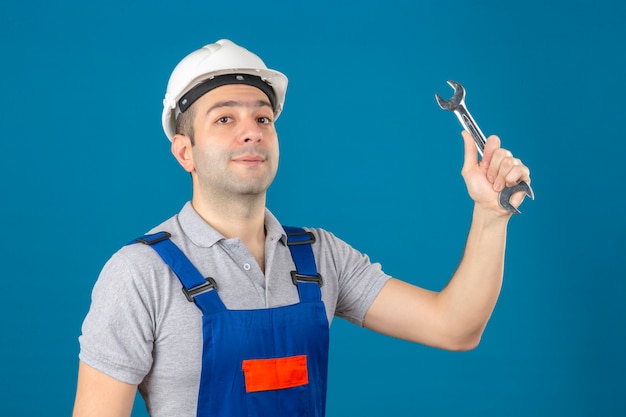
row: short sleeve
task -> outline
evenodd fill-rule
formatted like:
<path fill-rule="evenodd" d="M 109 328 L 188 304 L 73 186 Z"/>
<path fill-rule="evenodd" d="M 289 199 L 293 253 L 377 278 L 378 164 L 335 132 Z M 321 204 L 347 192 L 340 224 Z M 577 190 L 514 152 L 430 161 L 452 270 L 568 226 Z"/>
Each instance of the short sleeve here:
<path fill-rule="evenodd" d="M 334 270 L 338 284 L 337 304 L 335 312 L 335 316 L 345 319 L 358 325 L 363 326 L 364 317 L 373 302 L 385 284 L 391 277 L 383 272 L 380 264 L 371 262 L 370 258 L 335 236 L 331 233 L 317 228 L 316 233 L 322 244 L 322 256 L 328 260 Z"/>
<path fill-rule="evenodd" d="M 79 358 L 88 365 L 118 380 L 132 384 L 139 384 L 150 370 L 152 363 L 152 350 L 154 338 L 155 315 L 151 308 L 155 305 L 151 300 L 152 290 L 146 285 L 151 273 L 142 269 L 136 262 L 132 263 L 121 250 L 115 254 L 104 266 L 93 289 L 91 307 L 83 323 L 81 336 L 79 337 L 80 351 Z"/>

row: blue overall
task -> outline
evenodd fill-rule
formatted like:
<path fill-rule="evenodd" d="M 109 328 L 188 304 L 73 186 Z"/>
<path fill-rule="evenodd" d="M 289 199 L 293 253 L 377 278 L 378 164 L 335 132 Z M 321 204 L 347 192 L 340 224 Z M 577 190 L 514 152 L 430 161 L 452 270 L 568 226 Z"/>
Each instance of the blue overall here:
<path fill-rule="evenodd" d="M 188 300 L 195 303 L 202 312 L 203 343 L 202 364 L 197 417 L 296 417 L 323 417 L 325 411 L 328 358 L 329 326 L 324 305 L 321 299 L 321 278 L 318 274 L 311 245 L 315 240 L 313 235 L 299 228 L 284 227 L 288 237 L 287 241 L 296 269 L 290 276 L 298 290 L 300 303 L 274 308 L 250 310 L 228 310 L 219 298 L 218 285 L 213 278 L 204 278 L 165 232 L 147 235 L 133 241 L 148 244 L 155 250 L 178 277 Z"/>

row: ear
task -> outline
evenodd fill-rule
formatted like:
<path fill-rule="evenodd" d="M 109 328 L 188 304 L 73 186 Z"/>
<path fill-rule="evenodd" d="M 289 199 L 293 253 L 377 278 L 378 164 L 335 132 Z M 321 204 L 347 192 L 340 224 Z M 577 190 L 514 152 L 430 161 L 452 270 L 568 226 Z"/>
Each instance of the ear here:
<path fill-rule="evenodd" d="M 188 172 L 192 173 L 191 172 L 195 170 L 192 154 L 192 146 L 190 138 L 188 136 L 180 134 L 176 134 L 172 139 L 171 150 L 172 153 L 181 166 Z"/>

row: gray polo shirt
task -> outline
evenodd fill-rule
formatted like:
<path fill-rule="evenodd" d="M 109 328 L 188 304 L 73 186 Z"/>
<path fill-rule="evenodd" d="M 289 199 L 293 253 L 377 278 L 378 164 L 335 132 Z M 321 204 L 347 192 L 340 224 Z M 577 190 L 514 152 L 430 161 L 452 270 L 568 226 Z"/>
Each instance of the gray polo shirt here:
<path fill-rule="evenodd" d="M 195 416 L 201 367 L 202 325 L 200 310 L 185 298 L 178 279 L 152 248 L 141 243 L 122 247 L 105 265 L 93 289 L 91 306 L 83 324 L 80 342 L 80 359 L 90 366 L 126 383 L 137 384 L 152 417 Z M 196 213 L 188 202 L 179 213 L 149 232 L 166 231 L 203 275 L 213 277 L 217 283 L 219 296 L 228 309 L 261 309 L 293 304 L 299 301 L 296 285 L 292 284 L 290 272 L 295 269 L 286 241 L 286 236 L 280 224 L 270 212 L 266 211 L 265 274 L 239 239 L 226 239 L 211 227 Z M 323 229 L 307 229 L 317 237 L 313 249 L 318 269 L 324 281 L 321 291 L 329 322 L 337 315 L 361 326 L 367 310 L 389 277 L 382 272 L 379 264 L 371 263 L 368 257 Z"/>

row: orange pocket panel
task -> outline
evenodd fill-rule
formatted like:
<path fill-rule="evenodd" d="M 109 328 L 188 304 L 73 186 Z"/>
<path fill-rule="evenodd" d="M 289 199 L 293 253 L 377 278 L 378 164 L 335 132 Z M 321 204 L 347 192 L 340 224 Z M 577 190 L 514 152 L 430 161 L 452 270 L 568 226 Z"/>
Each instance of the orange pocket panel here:
<path fill-rule="evenodd" d="M 246 392 L 254 392 L 289 388 L 308 384 L 308 380 L 307 359 L 306 355 L 301 355 L 283 358 L 243 360 L 242 367 L 245 376 Z"/>

